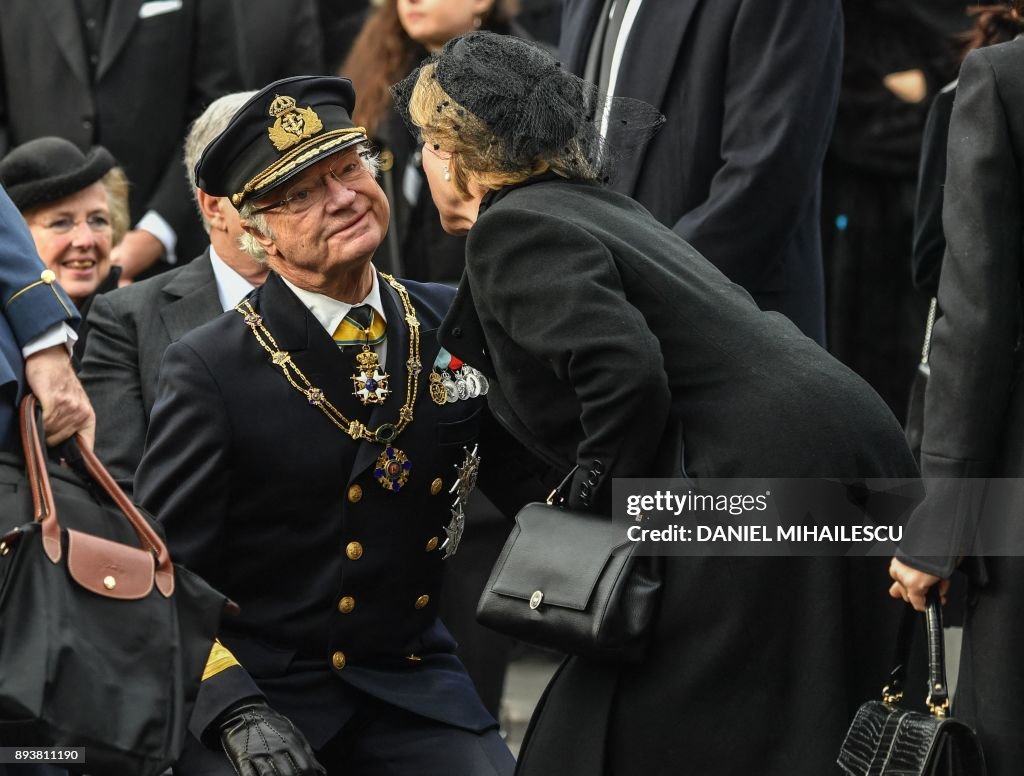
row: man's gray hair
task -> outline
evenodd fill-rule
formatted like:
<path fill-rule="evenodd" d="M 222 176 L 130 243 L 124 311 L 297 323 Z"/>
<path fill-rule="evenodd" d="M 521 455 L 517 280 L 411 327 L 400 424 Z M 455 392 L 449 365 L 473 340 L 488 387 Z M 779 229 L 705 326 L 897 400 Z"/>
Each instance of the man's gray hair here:
<path fill-rule="evenodd" d="M 184 148 L 184 162 L 190 189 L 198 207 L 194 174 L 195 167 L 206 147 L 225 130 L 232 117 L 256 92 L 248 91 L 228 94 L 219 98 L 210 104 L 206 109 L 192 124 L 186 136 Z M 209 233 L 210 227 L 200 208 L 199 211 L 205 230 Z"/>
<path fill-rule="evenodd" d="M 265 238 L 273 240 L 274 235 L 263 213 L 256 213 L 258 206 L 251 200 L 243 204 L 239 212 L 242 224 L 252 228 Z M 379 172 L 380 164 L 379 154 L 367 142 L 356 144 L 355 149 L 367 170 L 376 178 Z M 264 248 L 254 236 L 245 231 L 239 240 L 240 248 L 259 262 L 265 262 L 267 255 Z"/>

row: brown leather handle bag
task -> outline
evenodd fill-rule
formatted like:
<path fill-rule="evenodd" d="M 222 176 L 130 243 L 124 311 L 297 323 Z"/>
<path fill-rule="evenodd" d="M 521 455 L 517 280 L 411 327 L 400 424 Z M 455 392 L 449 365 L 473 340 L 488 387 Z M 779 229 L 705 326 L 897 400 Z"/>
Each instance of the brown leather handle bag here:
<path fill-rule="evenodd" d="M 174 565 L 165 542 L 149 518 L 123 493 L 93 453 L 79 445 L 87 479 L 46 459 L 35 397 L 27 396 L 21 406 L 20 419 L 24 458 L 0 455 L 0 667 L 0 746 L 85 747 L 85 771 L 106 776 L 160 774 L 178 758 L 185 739 L 187 718 L 227 599 L 183 567 Z"/>

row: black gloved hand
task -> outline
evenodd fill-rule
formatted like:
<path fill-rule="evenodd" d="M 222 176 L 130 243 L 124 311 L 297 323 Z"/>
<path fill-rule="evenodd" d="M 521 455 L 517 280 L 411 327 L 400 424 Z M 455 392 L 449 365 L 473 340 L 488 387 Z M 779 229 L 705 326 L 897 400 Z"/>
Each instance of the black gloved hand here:
<path fill-rule="evenodd" d="M 303 735 L 288 719 L 272 709 L 263 700 L 251 700 L 242 703 L 230 709 L 217 720 L 222 745 L 236 772 L 241 776 L 326 776 L 326 771 L 316 759 L 309 744 Z"/>

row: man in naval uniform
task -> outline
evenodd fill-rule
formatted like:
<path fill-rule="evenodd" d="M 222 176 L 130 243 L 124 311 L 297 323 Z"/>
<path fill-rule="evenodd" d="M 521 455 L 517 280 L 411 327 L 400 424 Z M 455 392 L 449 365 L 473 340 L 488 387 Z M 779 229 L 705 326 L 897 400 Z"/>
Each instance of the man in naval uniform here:
<path fill-rule="evenodd" d="M 249 251 L 271 267 L 266 283 L 236 309 L 184 336 L 166 349 L 146 447 L 136 478 L 136 497 L 162 521 L 172 554 L 240 604 L 241 615 L 225 624 L 209 661 L 190 726 L 193 736 L 176 770 L 183 774 L 342 774 L 511 774 L 514 762 L 453 652 L 455 644 L 436 616 L 445 560 L 459 542 L 464 504 L 476 479 L 478 437 L 484 485 L 488 471 L 511 483 L 508 458 L 480 435 L 511 445 L 490 425 L 484 406 L 486 379 L 439 348 L 435 334 L 453 294 L 442 286 L 403 282 L 377 272 L 370 262 L 388 227 L 388 202 L 376 182 L 363 128 L 351 124 L 355 96 L 348 80 L 329 77 L 296 77 L 272 83 L 249 100 L 204 152 L 196 168 L 197 186 L 213 196 L 229 196 L 241 215 Z M 537 494 L 519 487 L 516 495 L 487 490 L 506 510 Z"/>

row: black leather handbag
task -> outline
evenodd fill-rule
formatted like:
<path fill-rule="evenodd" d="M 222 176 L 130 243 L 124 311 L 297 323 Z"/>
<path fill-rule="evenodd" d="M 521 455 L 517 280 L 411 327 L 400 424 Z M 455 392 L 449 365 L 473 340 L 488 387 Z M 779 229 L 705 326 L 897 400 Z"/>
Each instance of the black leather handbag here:
<path fill-rule="evenodd" d="M 20 407 L 24 461 L 6 454 L 0 462 L 0 747 L 84 747 L 85 763 L 65 762 L 96 776 L 147 776 L 161 773 L 177 759 L 185 739 L 187 719 L 227 599 L 187 570 L 173 564 L 162 538 L 125 495 L 90 451 L 80 450 L 89 481 L 45 459 L 35 399 L 29 395 Z"/>
<path fill-rule="evenodd" d="M 545 503 L 528 503 L 516 516 L 515 525 L 493 569 L 479 602 L 476 617 L 481 624 L 521 640 L 582 657 L 632 663 L 642 659 L 656 618 L 661 585 L 661 558 L 637 556 L 637 544 L 628 540 L 621 526 L 614 526 L 609 516 L 571 511 L 555 505 L 564 501 L 563 491 L 572 478 L 572 472 Z"/>
<path fill-rule="evenodd" d="M 880 701 L 869 701 L 859 708 L 843 742 L 837 763 L 850 776 L 985 776 L 986 771 L 982 749 L 974 731 L 964 722 L 948 717 L 949 699 L 944 666 L 944 649 L 941 608 L 933 589 L 925 615 L 929 669 L 928 713 L 903 709 L 898 706 L 903 697 L 907 660 L 915 626 L 919 619 L 911 608 L 906 611 L 898 638 L 895 665 Z"/>

